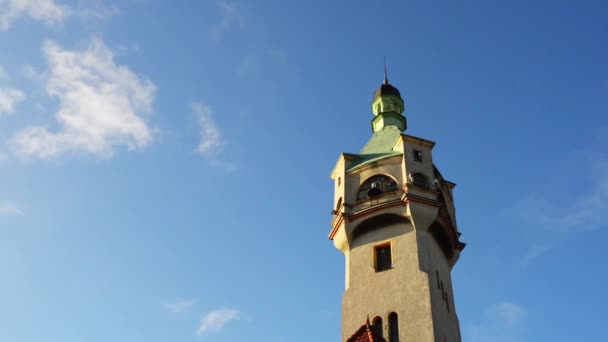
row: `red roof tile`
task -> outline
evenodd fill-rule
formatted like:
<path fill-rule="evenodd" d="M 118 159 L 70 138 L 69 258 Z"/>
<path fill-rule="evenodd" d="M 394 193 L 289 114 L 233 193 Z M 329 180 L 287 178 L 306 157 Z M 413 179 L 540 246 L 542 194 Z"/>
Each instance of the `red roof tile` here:
<path fill-rule="evenodd" d="M 366 323 L 359 328 L 350 338 L 345 341 L 347 342 L 387 342 L 384 338 L 378 334 L 370 324 L 368 319 Z"/>

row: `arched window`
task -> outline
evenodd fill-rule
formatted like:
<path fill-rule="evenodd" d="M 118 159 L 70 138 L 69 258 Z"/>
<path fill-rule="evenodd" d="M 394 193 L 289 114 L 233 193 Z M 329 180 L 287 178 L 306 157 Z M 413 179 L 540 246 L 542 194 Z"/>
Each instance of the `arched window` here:
<path fill-rule="evenodd" d="M 410 174 L 410 180 L 412 184 L 421 187 L 428 188 L 428 183 L 426 178 L 423 174 L 419 173 L 412 173 L 414 174 Z"/>
<path fill-rule="evenodd" d="M 376 316 L 372 321 L 372 324 L 373 328 L 377 334 L 379 334 L 382 338 L 383 336 L 383 324 L 382 319 L 380 316 Z"/>
<path fill-rule="evenodd" d="M 387 192 L 392 192 L 398 190 L 397 183 L 394 179 L 388 176 L 384 175 L 376 175 L 367 179 L 359 188 L 357 195 L 357 200 L 362 200 L 375 197 Z"/>
<path fill-rule="evenodd" d="M 397 313 L 394 312 L 390 313 L 388 317 L 389 323 L 389 342 L 398 342 L 399 340 L 398 322 L 398 318 Z"/>

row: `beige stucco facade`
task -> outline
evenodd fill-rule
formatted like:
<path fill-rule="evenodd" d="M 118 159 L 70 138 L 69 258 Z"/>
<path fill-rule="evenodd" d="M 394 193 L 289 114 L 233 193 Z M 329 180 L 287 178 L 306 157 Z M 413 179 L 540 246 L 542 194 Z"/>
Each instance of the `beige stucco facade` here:
<path fill-rule="evenodd" d="M 358 163 L 354 155 L 342 154 L 331 174 L 335 188 L 333 216 L 330 237 L 334 244 L 345 256 L 345 289 L 342 306 L 342 341 L 344 341 L 369 318 L 381 317 L 383 321 L 383 335 L 388 336 L 388 315 L 393 312 L 398 315 L 399 342 L 460 342 L 460 330 L 454 302 L 450 272 L 457 260 L 464 245 L 459 239 L 452 196 L 453 183 L 444 180 L 433 164 L 432 156 L 433 142 L 407 135 L 401 134 L 392 149 L 391 154 L 368 163 Z M 396 188 L 377 197 L 362 199 L 358 198 L 359 189 L 364 182 L 374 175 L 385 175 L 397 182 Z M 390 269 L 377 272 L 375 264 L 375 246 L 390 244 L 392 264 Z"/>

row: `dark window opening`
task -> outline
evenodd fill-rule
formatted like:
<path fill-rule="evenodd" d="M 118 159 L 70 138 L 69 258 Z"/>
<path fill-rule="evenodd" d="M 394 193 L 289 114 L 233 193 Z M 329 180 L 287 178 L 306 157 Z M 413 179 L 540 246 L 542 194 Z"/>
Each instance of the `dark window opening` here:
<path fill-rule="evenodd" d="M 426 177 L 422 174 L 418 173 L 411 174 L 411 179 L 410 179 L 412 183 L 413 184 L 420 187 L 428 188 L 428 185 Z"/>
<path fill-rule="evenodd" d="M 391 268 L 392 266 L 391 252 L 391 248 L 390 244 L 375 247 L 375 251 L 376 271 L 378 272 L 387 270 Z"/>
<path fill-rule="evenodd" d="M 361 200 L 375 197 L 387 192 L 393 192 L 398 190 L 397 183 L 395 180 L 390 177 L 383 175 L 376 175 L 366 180 L 360 187 L 357 195 L 357 199 Z"/>
<path fill-rule="evenodd" d="M 382 337 L 383 337 L 383 325 L 382 318 L 378 316 L 373 319 L 372 324 L 373 328 L 378 335 Z"/>
<path fill-rule="evenodd" d="M 440 288 L 441 288 L 441 285 L 438 271 L 436 269 L 436 271 L 437 287 Z"/>
<path fill-rule="evenodd" d="M 418 162 L 422 162 L 423 161 L 422 152 L 418 150 L 414 150 L 413 152 L 414 156 L 414 160 Z"/>
<path fill-rule="evenodd" d="M 395 312 L 391 312 L 393 313 L 390 313 L 388 318 L 389 320 L 389 342 L 398 342 L 399 340 L 398 320 L 398 316 Z"/>

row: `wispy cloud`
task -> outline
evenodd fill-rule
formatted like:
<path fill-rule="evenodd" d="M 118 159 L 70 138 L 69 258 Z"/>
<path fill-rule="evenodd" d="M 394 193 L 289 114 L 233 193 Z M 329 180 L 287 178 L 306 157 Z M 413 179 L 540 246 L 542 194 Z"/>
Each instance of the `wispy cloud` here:
<path fill-rule="evenodd" d="M 244 17 L 241 11 L 238 6 L 234 2 L 230 2 L 225 0 L 220 0 L 218 4 L 220 11 L 220 21 L 217 25 L 212 27 L 209 31 L 209 38 L 213 40 L 219 40 L 223 34 L 235 28 L 243 27 L 244 23 Z"/>
<path fill-rule="evenodd" d="M 192 104 L 192 110 L 197 117 L 199 123 L 200 135 L 200 141 L 197 147 L 197 152 L 206 159 L 214 166 L 219 167 L 227 171 L 234 171 L 236 167 L 235 165 L 224 161 L 220 158 L 227 143 L 221 131 L 217 125 L 213 117 L 213 112 L 210 106 L 201 103 Z"/>
<path fill-rule="evenodd" d="M 527 340 L 525 334 L 526 328 L 525 319 L 527 315 L 526 309 L 521 305 L 509 302 L 501 302 L 490 306 L 483 314 L 479 321 L 468 329 L 468 340 L 472 342 L 485 342 L 489 341 L 496 342 L 524 342 Z"/>
<path fill-rule="evenodd" d="M 25 100 L 26 97 L 24 92 L 19 89 L 8 87 L 2 87 L 0 90 L 0 117 L 4 114 L 12 114 L 15 112 L 15 108 L 17 104 Z M 0 80 L 7 80 L 10 78 L 8 73 L 2 65 L 0 65 Z M 0 1 L 0 7 L 1 5 L 1 0 Z"/>
<path fill-rule="evenodd" d="M 25 17 L 44 22 L 49 25 L 56 25 L 62 22 L 69 14 L 71 10 L 68 6 L 59 4 L 53 0 L 0 0 L 0 30 L 6 31 L 6 30 L 10 29 L 14 21 L 20 18 Z"/>
<path fill-rule="evenodd" d="M 155 95 L 155 85 L 148 80 L 134 73 L 127 66 L 115 64 L 113 53 L 100 38 L 94 37 L 87 48 L 81 51 L 64 50 L 54 42 L 48 41 L 43 44 L 43 51 L 50 69 L 42 73 L 47 93 L 58 99 L 59 107 L 55 115 L 57 120 L 58 129 L 54 132 L 45 126 L 26 127 L 14 137 L 11 144 L 13 152 L 21 156 L 47 159 L 57 157 L 67 152 L 82 152 L 105 158 L 112 157 L 116 146 L 125 146 L 129 149 L 140 149 L 149 145 L 153 139 L 153 133 L 145 119 L 147 114 L 151 113 Z"/>
<path fill-rule="evenodd" d="M 18 89 L 12 88 L 0 88 L 0 117 L 4 114 L 11 114 L 15 112 L 15 108 L 17 104 L 25 100 L 25 96 L 24 92 Z"/>
<path fill-rule="evenodd" d="M 197 103 L 192 106 L 193 112 L 198 116 L 201 138 L 197 150 L 201 155 L 208 156 L 215 156 L 223 152 L 224 146 L 226 143 L 222 135 L 222 134 L 214 120 L 212 110 L 210 106 L 201 103 Z"/>
<path fill-rule="evenodd" d="M 171 302 L 163 303 L 163 307 L 169 311 L 176 314 L 185 312 L 189 310 L 196 302 L 196 300 L 186 300 L 181 299 Z"/>
<path fill-rule="evenodd" d="M 205 314 L 201 320 L 199 327 L 197 331 L 197 335 L 201 336 L 206 334 L 219 332 L 221 330 L 230 322 L 239 319 L 240 315 L 239 310 L 233 309 L 219 309 Z"/>
<path fill-rule="evenodd" d="M 81 1 L 81 6 L 71 12 L 76 16 L 87 18 L 91 18 L 102 19 L 119 14 L 121 9 L 117 8 L 119 7 L 106 5 L 102 0 L 86 0 L 85 2 Z"/>
<path fill-rule="evenodd" d="M 591 170 L 590 174 L 580 171 L 574 174 L 571 180 L 579 183 L 584 190 L 578 195 L 560 199 L 559 204 L 545 197 L 537 196 L 528 198 L 524 203 L 523 215 L 525 219 L 538 224 L 553 231 L 557 230 L 563 232 L 577 232 L 594 230 L 608 225 L 608 218 L 604 213 L 608 208 L 608 158 L 594 159 L 586 168 L 581 168 L 577 170 Z M 560 205 L 565 202 L 566 206 Z"/>
<path fill-rule="evenodd" d="M 16 204 L 5 202 L 1 203 L 0 204 L 0 215 L 5 216 L 24 216 L 24 213 Z"/>
<path fill-rule="evenodd" d="M 548 241 L 543 241 L 532 244 L 529 248 L 523 259 L 523 265 L 526 266 L 529 262 L 547 252 L 557 247 L 558 244 L 555 238 L 548 238 Z"/>
<path fill-rule="evenodd" d="M 15 21 L 25 18 L 43 22 L 49 26 L 54 27 L 59 25 L 69 17 L 94 18 L 102 19 L 119 13 L 118 8 L 105 6 L 102 0 L 93 0 L 79 1 L 77 7 L 74 7 L 62 4 L 55 0 L 0 0 L 0 31 L 7 31 L 12 27 Z"/>
<path fill-rule="evenodd" d="M 570 234 L 577 234 L 594 231 L 608 226 L 608 217 L 604 214 L 608 209 L 608 155 L 601 152 L 590 154 L 576 155 L 579 162 L 575 172 L 561 175 L 563 188 L 567 189 L 576 186 L 578 193 L 545 194 L 535 193 L 520 202 L 515 208 L 524 223 L 528 224 L 525 233 L 532 243 L 523 258 L 524 264 L 555 248 L 563 238 Z"/>

